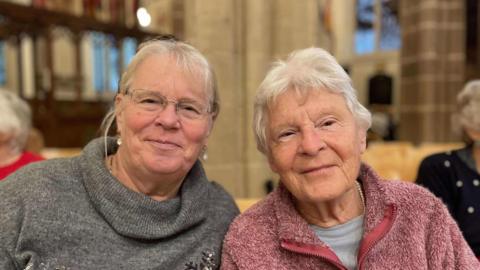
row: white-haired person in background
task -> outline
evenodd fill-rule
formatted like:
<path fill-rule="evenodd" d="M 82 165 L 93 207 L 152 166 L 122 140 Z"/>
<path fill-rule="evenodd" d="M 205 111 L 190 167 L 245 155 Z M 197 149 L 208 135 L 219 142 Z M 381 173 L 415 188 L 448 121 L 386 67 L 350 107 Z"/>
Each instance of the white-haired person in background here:
<path fill-rule="evenodd" d="M 466 146 L 463 148 L 447 152 L 434 154 L 425 158 L 421 163 L 417 176 L 416 182 L 426 187 L 443 200 L 452 215 L 456 220 L 465 238 L 480 261 L 480 80 L 475 80 L 467 83 L 462 90 L 457 96 L 457 112 L 452 118 L 454 127 L 461 133 Z"/>
<path fill-rule="evenodd" d="M 279 61 L 270 70 L 260 86 L 255 99 L 254 116 L 254 128 L 258 149 L 265 154 L 271 168 L 280 178 L 279 187 L 258 204 L 253 206 L 234 220 L 224 242 L 221 269 L 427 269 L 480 269 L 480 264 L 465 241 L 457 225 L 442 202 L 427 190 L 415 184 L 396 181 L 384 181 L 367 165 L 361 163 L 361 155 L 366 149 L 366 134 L 371 122 L 371 116 L 368 110 L 359 103 L 348 75 L 330 54 L 319 48 L 311 48 L 293 52 L 286 61 Z"/>
<path fill-rule="evenodd" d="M 206 58 L 191 45 L 179 41 L 158 39 L 142 43 L 122 77 L 112 110 L 105 116 L 103 129 L 105 136 L 92 140 L 77 157 L 50 160 L 33 165 L 10 176 L 0 186 L 0 270 L 18 269 L 215 269 L 219 267 L 222 241 L 230 223 L 239 212 L 232 197 L 219 185 L 208 179 L 200 161 L 219 110 L 215 76 Z M 106 137 L 110 129 L 115 137 Z"/>
<path fill-rule="evenodd" d="M 14 93 L 4 89 L 0 89 L 0 181 L 18 169 L 30 163 L 43 160 L 44 158 L 34 153 L 30 152 L 25 149 L 31 128 L 31 111 L 28 104 Z"/>

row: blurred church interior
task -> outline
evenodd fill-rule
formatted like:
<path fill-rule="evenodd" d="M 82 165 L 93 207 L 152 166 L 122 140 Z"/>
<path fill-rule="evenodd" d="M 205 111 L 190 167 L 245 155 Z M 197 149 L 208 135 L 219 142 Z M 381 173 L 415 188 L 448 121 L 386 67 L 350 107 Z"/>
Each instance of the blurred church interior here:
<path fill-rule="evenodd" d="M 286 55 L 293 50 L 314 46 L 325 48 L 333 54 L 350 75 L 359 98 L 373 113 L 373 126 L 369 134 L 370 146 L 364 158 L 388 178 L 413 181 L 419 161 L 428 153 L 461 146 L 460 136 L 452 132 L 450 118 L 455 109 L 455 97 L 466 81 L 480 77 L 480 6 L 476 0 L 190 0 L 4 0 L 0 2 L 0 87 L 16 92 L 30 103 L 34 117 L 34 125 L 44 139 L 39 151 L 48 157 L 75 155 L 91 139 L 98 136 L 98 128 L 115 95 L 119 78 L 140 41 L 159 35 L 172 35 L 193 45 L 206 55 L 215 68 L 219 84 L 221 111 L 208 146 L 208 160 L 203 163 L 210 178 L 220 183 L 237 198 L 261 198 L 275 185 L 276 176 L 272 174 L 264 157 L 257 151 L 252 129 L 253 97 L 271 62 Z"/>

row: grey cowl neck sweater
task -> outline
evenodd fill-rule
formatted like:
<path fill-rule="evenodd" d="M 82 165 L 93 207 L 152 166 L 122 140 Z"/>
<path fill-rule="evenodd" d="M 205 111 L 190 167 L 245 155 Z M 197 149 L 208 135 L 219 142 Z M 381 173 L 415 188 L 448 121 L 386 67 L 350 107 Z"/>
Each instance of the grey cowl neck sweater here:
<path fill-rule="evenodd" d="M 204 206 L 207 201 L 209 184 L 201 164 L 197 162 L 186 177 L 177 197 L 166 201 L 158 202 L 143 194 L 138 193 L 127 188 L 111 175 L 104 163 L 103 139 L 96 139 L 85 147 L 80 169 L 84 174 L 83 183 L 95 208 L 118 234 L 139 239 L 160 239 L 172 236 L 187 230 L 204 220 L 206 215 L 206 210 Z M 117 151 L 117 145 L 113 139 L 109 137 L 107 153 L 111 154 Z"/>

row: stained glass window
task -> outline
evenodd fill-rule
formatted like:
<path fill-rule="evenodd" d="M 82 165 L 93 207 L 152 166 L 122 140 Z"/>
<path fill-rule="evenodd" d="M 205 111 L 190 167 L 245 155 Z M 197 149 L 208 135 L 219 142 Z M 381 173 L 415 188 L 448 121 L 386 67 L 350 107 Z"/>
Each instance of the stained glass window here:
<path fill-rule="evenodd" d="M 399 49 L 401 44 L 400 29 L 398 18 L 398 10 L 397 6 L 398 1 L 388 0 L 381 0 L 382 8 L 381 28 L 380 35 L 380 50 L 392 50 Z"/>
<path fill-rule="evenodd" d="M 375 9 L 374 11 L 375 0 L 357 0 L 357 10 L 356 17 L 357 27 L 355 35 L 355 49 L 357 54 L 363 54 L 370 53 L 374 52 L 375 48 L 375 31 L 374 27 L 375 17 Z"/>
<path fill-rule="evenodd" d="M 365 54 L 372 53 L 379 50 L 395 50 L 400 48 L 401 44 L 400 28 L 398 20 L 398 0 L 356 0 L 356 20 L 357 26 L 355 34 L 355 50 L 357 54 Z"/>
<path fill-rule="evenodd" d="M 117 91 L 120 75 L 120 71 L 118 65 L 118 61 L 120 54 L 116 46 L 112 45 L 115 43 L 114 37 L 96 32 L 92 34 L 93 62 L 93 77 L 94 88 L 96 92 Z M 136 51 L 137 41 L 132 38 L 125 38 L 123 41 L 122 51 L 123 63 L 122 62 L 124 68 L 130 62 Z"/>
<path fill-rule="evenodd" d="M 94 90 L 97 92 L 102 92 L 106 89 L 105 84 L 105 59 L 106 49 L 105 45 L 104 34 L 95 32 L 91 34 L 92 38 L 93 58 L 93 76 Z"/>
<path fill-rule="evenodd" d="M 5 85 L 6 83 L 6 75 L 5 58 L 5 43 L 4 41 L 0 41 L 0 85 Z"/>

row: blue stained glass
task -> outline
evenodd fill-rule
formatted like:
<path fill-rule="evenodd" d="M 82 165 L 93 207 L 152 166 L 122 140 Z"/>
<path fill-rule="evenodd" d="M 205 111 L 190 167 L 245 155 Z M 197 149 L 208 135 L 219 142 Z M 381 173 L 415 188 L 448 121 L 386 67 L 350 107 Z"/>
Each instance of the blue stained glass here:
<path fill-rule="evenodd" d="M 116 91 L 118 87 L 119 75 L 119 68 L 118 64 L 119 54 L 117 47 L 113 46 L 110 46 L 109 51 L 109 68 L 110 74 L 108 74 L 109 82 L 109 90 Z M 111 42 L 108 44 L 114 44 L 114 42 L 113 38 L 111 38 Z"/>
<path fill-rule="evenodd" d="M 105 83 L 104 69 L 105 71 L 104 54 L 104 35 L 100 33 L 92 33 L 93 61 L 93 74 L 94 90 L 97 92 L 103 92 L 105 88 L 104 81 Z"/>
<path fill-rule="evenodd" d="M 5 48 L 5 43 L 4 41 L 0 41 L 0 85 L 5 85 L 6 83 L 6 79 L 5 54 L 4 52 Z"/>
<path fill-rule="evenodd" d="M 368 30 L 361 31 L 357 30 L 355 34 L 355 49 L 357 54 L 362 54 L 373 53 L 375 50 L 375 31 L 372 29 Z"/>
<path fill-rule="evenodd" d="M 123 42 L 123 59 L 124 61 L 123 66 L 126 67 L 130 62 L 134 55 L 135 55 L 137 47 L 137 43 L 136 39 L 132 38 L 125 38 Z"/>
<path fill-rule="evenodd" d="M 397 15 L 396 8 L 394 4 L 396 2 L 389 0 L 382 0 L 382 17 L 380 39 L 380 50 L 392 50 L 399 49 L 401 45 L 401 41 L 400 28 Z"/>
<path fill-rule="evenodd" d="M 375 13 L 374 8 L 375 0 L 357 0 L 356 11 L 356 16 L 357 28 L 355 34 L 355 50 L 357 54 L 363 54 L 370 53 L 375 51 L 375 28 L 374 30 Z"/>

